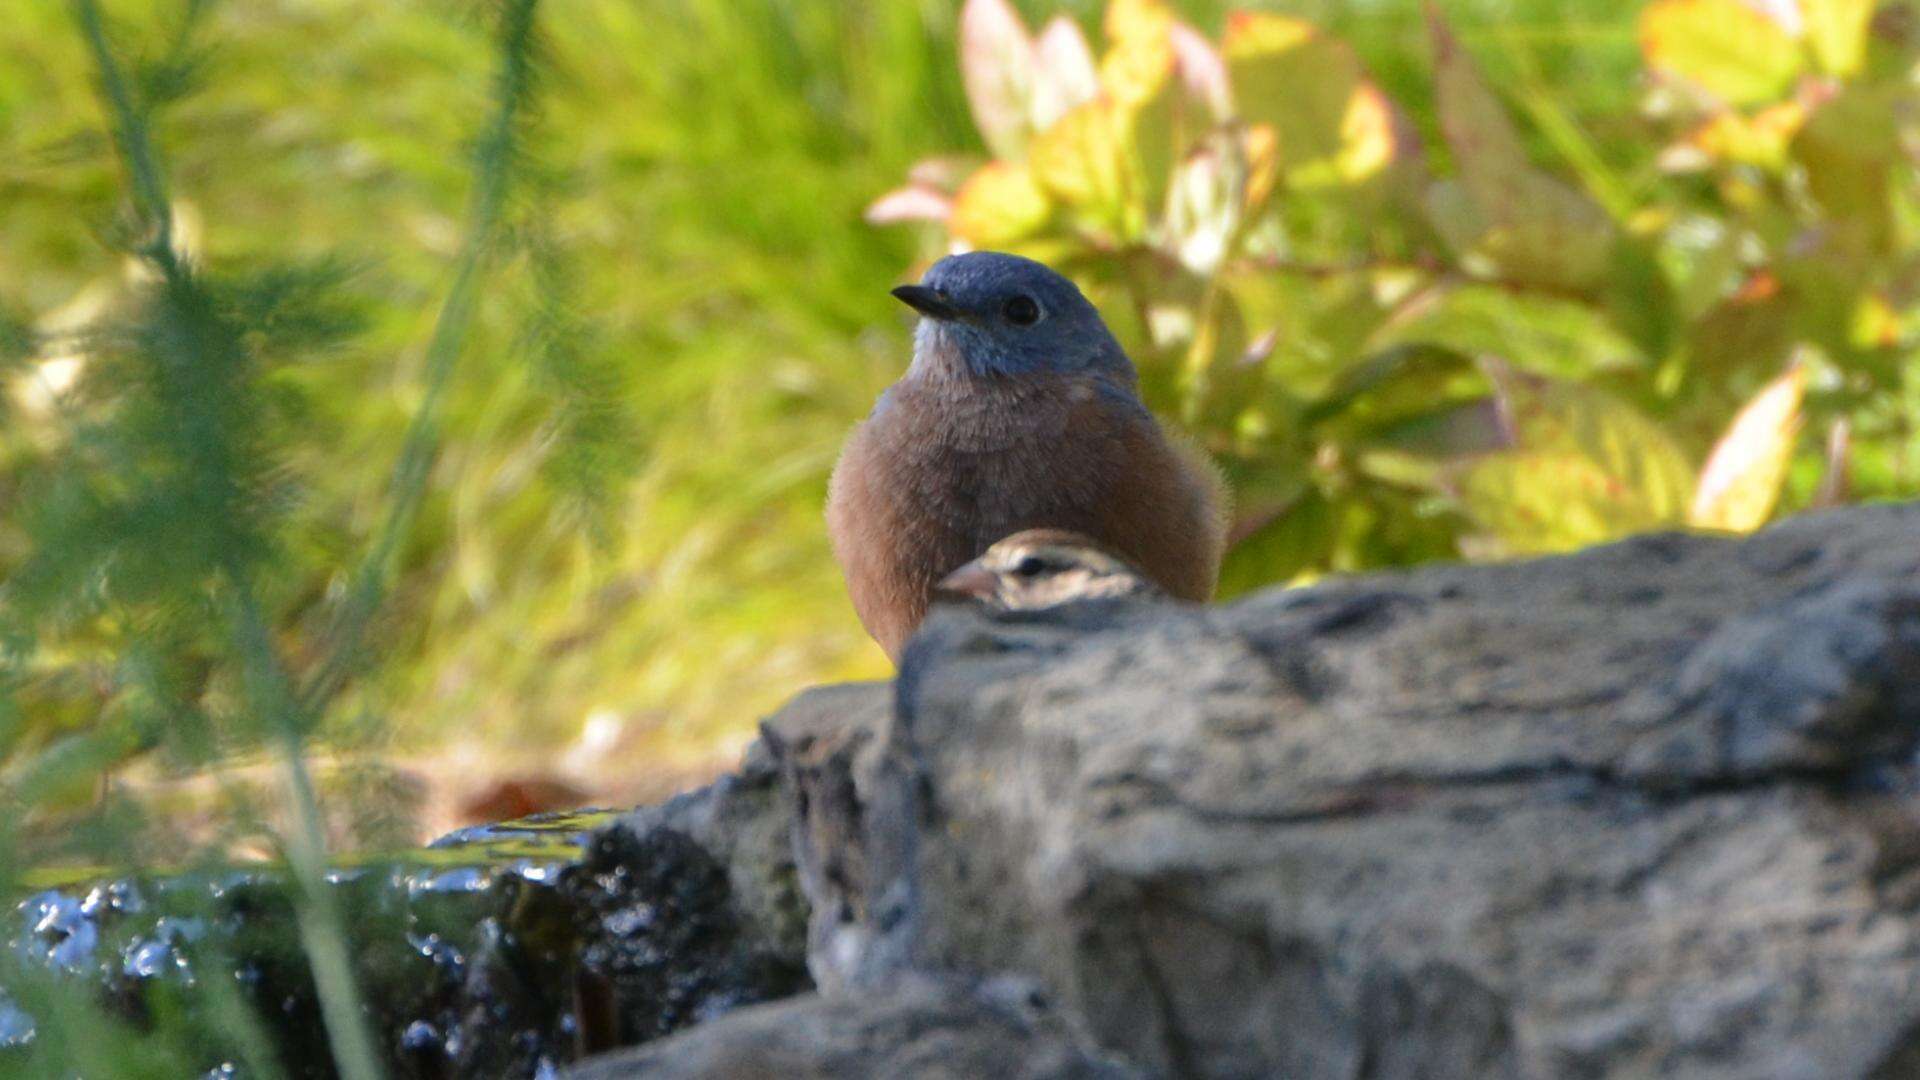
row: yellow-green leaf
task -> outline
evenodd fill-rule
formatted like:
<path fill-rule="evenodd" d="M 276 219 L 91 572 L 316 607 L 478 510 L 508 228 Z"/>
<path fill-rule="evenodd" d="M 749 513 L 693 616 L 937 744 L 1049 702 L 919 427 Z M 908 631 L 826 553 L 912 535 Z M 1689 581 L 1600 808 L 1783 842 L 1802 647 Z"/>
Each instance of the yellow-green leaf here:
<path fill-rule="evenodd" d="M 1684 454 L 1662 427 L 1628 404 L 1587 386 L 1520 372 L 1501 362 L 1489 359 L 1482 362 L 1513 433 L 1516 447 L 1523 451 L 1577 455 L 1586 459 L 1614 483 L 1607 497 L 1624 508 L 1617 516 L 1637 528 L 1684 522 L 1693 493 L 1693 469 Z"/>
<path fill-rule="evenodd" d="M 1029 164 L 1034 178 L 1044 190 L 1075 213 L 1085 223 L 1111 231 L 1120 228 L 1125 220 L 1127 163 L 1121 128 L 1123 120 L 1113 103 L 1103 98 L 1076 107 L 1035 139 L 1030 148 Z"/>
<path fill-rule="evenodd" d="M 1250 124 L 1270 126 L 1276 134 L 1281 168 L 1289 183 L 1298 188 L 1323 188 L 1362 181 L 1382 171 L 1395 158 L 1396 148 L 1390 106 L 1347 46 L 1327 36 L 1305 21 L 1278 14 L 1237 12 L 1230 16 L 1223 48 L 1238 116 Z"/>
<path fill-rule="evenodd" d="M 1869 25 L 1875 6 L 1874 0 L 1800 0 L 1806 39 L 1823 71 L 1839 77 L 1851 76 L 1859 70 L 1864 56 Z"/>
<path fill-rule="evenodd" d="M 1791 151 L 1806 169 L 1807 190 L 1838 225 L 1859 231 L 1861 240 L 1877 248 L 1892 243 L 1890 196 L 1895 173 L 1910 169 L 1902 139 L 1901 118 L 1909 111 L 1911 92 L 1903 86 L 1861 86 L 1850 86 L 1817 107 L 1793 140 Z"/>
<path fill-rule="evenodd" d="M 1639 32 L 1643 55 L 1654 70 L 1681 79 L 1725 103 L 1736 106 L 1766 103 L 1782 97 L 1802 68 L 1801 46 L 1779 23 L 1740 0 L 1656 0 L 1640 14 Z"/>
<path fill-rule="evenodd" d="M 1459 476 L 1455 486 L 1464 512 L 1497 543 L 1501 555 L 1530 555 L 1569 551 L 1659 527 L 1664 521 L 1648 512 L 1635 493 L 1588 456 L 1564 449 L 1494 454 L 1476 461 Z"/>
<path fill-rule="evenodd" d="M 993 162 L 978 170 L 963 186 L 955 199 L 949 221 L 951 234 L 976 248 L 993 248 L 1029 237 L 1045 226 L 1051 214 L 1051 203 L 1026 165 L 1013 162 Z"/>
<path fill-rule="evenodd" d="M 1112 0 L 1106 11 L 1105 26 L 1110 47 L 1101 64 L 1100 79 L 1104 91 L 1123 106 L 1137 107 L 1160 92 L 1173 75 L 1175 60 L 1171 35 L 1174 22 L 1171 11 L 1161 0 Z"/>
<path fill-rule="evenodd" d="M 1429 30 L 1433 46 L 1437 103 L 1442 133 L 1464 175 L 1471 169 L 1484 177 L 1523 171 L 1529 167 L 1529 159 L 1506 109 L 1482 79 L 1475 63 L 1436 11 L 1429 11 Z"/>
<path fill-rule="evenodd" d="M 1767 521 L 1778 498 L 1802 422 L 1801 408 L 1806 384 L 1805 369 L 1797 365 L 1762 389 L 1741 411 L 1713 449 L 1701 473 L 1688 519 L 1694 527 L 1742 532 L 1755 530 Z"/>
<path fill-rule="evenodd" d="M 1730 111 L 1716 113 L 1689 136 L 1688 143 L 1712 160 L 1754 166 L 1778 172 L 1786 163 L 1788 146 L 1806 118 L 1806 107 L 1797 101 L 1787 101 L 1759 110 L 1750 116 Z"/>
<path fill-rule="evenodd" d="M 1217 595 L 1223 600 L 1274 582 L 1294 582 L 1323 568 L 1337 537 L 1337 521 L 1334 505 L 1317 489 L 1296 481 L 1299 490 L 1286 505 L 1285 509 L 1241 538 L 1230 551 L 1223 566 Z"/>

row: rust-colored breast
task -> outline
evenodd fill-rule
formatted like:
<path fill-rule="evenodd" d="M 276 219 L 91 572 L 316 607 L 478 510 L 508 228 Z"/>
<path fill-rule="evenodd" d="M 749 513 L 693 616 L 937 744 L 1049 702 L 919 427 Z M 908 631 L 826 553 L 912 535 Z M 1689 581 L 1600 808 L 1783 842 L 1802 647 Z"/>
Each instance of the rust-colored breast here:
<path fill-rule="evenodd" d="M 1218 480 L 1205 463 L 1174 445 L 1139 404 L 1086 376 L 1047 376 L 1017 380 L 903 380 L 849 440 L 832 478 L 827 511 L 829 530 L 856 611 L 869 632 L 895 660 L 929 607 L 935 582 L 1006 536 L 1023 529 L 1052 527 L 1084 533 L 1126 557 L 1173 596 L 1200 602 L 1210 598 L 1217 575 L 1224 531 Z"/>

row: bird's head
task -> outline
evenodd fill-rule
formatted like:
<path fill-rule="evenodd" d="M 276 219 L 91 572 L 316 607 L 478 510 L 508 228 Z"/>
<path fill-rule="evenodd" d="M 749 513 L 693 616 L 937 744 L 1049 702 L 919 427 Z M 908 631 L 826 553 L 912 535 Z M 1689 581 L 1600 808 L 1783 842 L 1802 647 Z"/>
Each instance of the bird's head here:
<path fill-rule="evenodd" d="M 1082 600 L 1158 595 L 1158 588 L 1127 561 L 1082 534 L 1057 529 L 1034 529 L 1019 532 L 994 544 L 978 558 L 947 575 L 936 587 L 943 596 L 978 601 L 1001 610 L 1034 610 Z"/>
<path fill-rule="evenodd" d="M 961 372 L 978 377 L 1055 373 L 1108 375 L 1131 387 L 1134 380 L 1133 367 L 1095 308 L 1071 281 L 1037 261 L 1004 253 L 980 251 L 947 256 L 930 268 L 920 284 L 897 287 L 892 293 L 923 315 L 916 336 L 914 373 Z"/>

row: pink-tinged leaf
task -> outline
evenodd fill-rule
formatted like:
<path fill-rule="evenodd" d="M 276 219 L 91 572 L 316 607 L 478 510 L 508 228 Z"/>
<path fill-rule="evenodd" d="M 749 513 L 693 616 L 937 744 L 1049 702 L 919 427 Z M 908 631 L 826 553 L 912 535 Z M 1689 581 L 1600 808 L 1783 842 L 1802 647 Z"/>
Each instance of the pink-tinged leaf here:
<path fill-rule="evenodd" d="M 1688 520 L 1694 527 L 1742 532 L 1755 530 L 1767 521 L 1777 500 L 1786 475 L 1802 421 L 1801 408 L 1806 387 L 1806 369 L 1798 365 L 1770 383 L 1745 406 L 1715 446 L 1699 478 Z"/>
<path fill-rule="evenodd" d="M 1216 119 L 1224 119 L 1233 113 L 1226 64 L 1221 55 L 1207 39 L 1192 27 L 1182 22 L 1174 22 L 1170 34 L 1175 57 L 1176 72 L 1183 86 L 1192 97 L 1206 104 Z"/>
<path fill-rule="evenodd" d="M 1034 44 L 1023 21 L 1007 0 L 967 0 L 960 15 L 960 60 L 963 82 L 975 123 L 989 149 L 998 157 L 1016 159 L 1023 155 L 1032 131 L 1031 122 L 1035 69 Z"/>
<path fill-rule="evenodd" d="M 1031 119 L 1035 130 L 1045 130 L 1071 109 L 1093 99 L 1099 93 L 1100 87 L 1096 64 L 1089 43 L 1077 23 L 1061 14 L 1047 24 L 1035 44 L 1036 74 L 1031 111 Z"/>
<path fill-rule="evenodd" d="M 1743 0 L 1744 4 L 1775 23 L 1790 36 L 1800 37 L 1805 31 L 1807 20 L 1802 10 L 1803 5 L 1810 6 L 1819 0 Z"/>
<path fill-rule="evenodd" d="M 1217 132 L 1180 165 L 1169 188 L 1165 220 L 1169 239 L 1180 262 L 1201 277 L 1211 277 L 1225 259 L 1240 225 L 1247 180 L 1247 168 L 1242 143 L 1230 130 Z"/>
<path fill-rule="evenodd" d="M 1851 486 L 1851 426 L 1845 417 L 1834 421 L 1829 430 L 1824 458 L 1825 466 L 1821 481 L 1810 503 L 1813 509 L 1825 509 L 1840 506 L 1848 500 Z"/>
<path fill-rule="evenodd" d="M 1222 50 L 1231 85 L 1230 99 L 1241 119 L 1252 125 L 1267 125 L 1276 135 L 1281 168 L 1288 183 L 1295 188 L 1324 188 L 1355 184 L 1379 173 L 1395 157 L 1397 140 L 1390 108 L 1349 47 L 1302 20 L 1282 15 L 1236 11 L 1229 19 Z"/>
<path fill-rule="evenodd" d="M 863 218 L 870 224 L 878 226 L 923 221 L 946 222 L 953 203 L 946 194 L 926 187 L 909 185 L 884 194 L 867 207 Z"/>
<path fill-rule="evenodd" d="M 908 172 L 909 185 L 933 189 L 950 195 L 957 190 L 981 163 L 978 158 L 961 155 L 947 155 L 922 159 L 911 166 Z"/>

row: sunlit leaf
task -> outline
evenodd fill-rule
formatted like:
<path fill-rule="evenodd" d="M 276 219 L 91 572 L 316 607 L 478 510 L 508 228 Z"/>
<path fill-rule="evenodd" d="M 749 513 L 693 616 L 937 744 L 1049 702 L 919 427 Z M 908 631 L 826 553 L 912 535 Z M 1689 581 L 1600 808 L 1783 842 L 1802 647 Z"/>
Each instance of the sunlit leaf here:
<path fill-rule="evenodd" d="M 1340 179 L 1349 183 L 1356 183 L 1383 172 L 1392 162 L 1397 152 L 1398 136 L 1391 103 L 1383 92 L 1370 83 L 1363 83 L 1351 98 L 1341 126 L 1341 153 L 1334 167 Z"/>
<path fill-rule="evenodd" d="M 968 0 L 961 11 L 959 31 L 960 63 L 963 82 L 976 126 L 991 152 L 1001 158 L 1019 158 L 1025 151 L 1032 129 L 1035 66 L 1034 45 L 1023 20 L 1006 0 Z"/>
<path fill-rule="evenodd" d="M 1462 472 L 1454 484 L 1463 509 L 1474 522 L 1497 542 L 1500 553 L 1509 555 L 1533 555 L 1573 550 L 1659 527 L 1668 521 L 1649 512 L 1637 494 L 1585 454 L 1564 450 L 1506 452 L 1481 459 Z"/>
<path fill-rule="evenodd" d="M 1101 89 L 1092 50 L 1078 24 L 1063 14 L 1048 22 L 1035 44 L 1035 74 L 1031 118 L 1035 130 L 1045 130 L 1071 109 L 1094 99 Z"/>
<path fill-rule="evenodd" d="M 1631 406 L 1600 391 L 1579 384 L 1529 375 L 1491 358 L 1481 365 L 1492 381 L 1517 448 L 1522 452 L 1579 456 L 1612 482 L 1605 492 L 1608 504 L 1616 507 L 1612 519 L 1625 531 L 1684 520 L 1693 492 L 1693 468 L 1663 428 Z"/>
<path fill-rule="evenodd" d="M 1755 530 L 1767 521 L 1778 498 L 1802 422 L 1801 408 L 1806 384 L 1805 368 L 1797 365 L 1762 389 L 1741 411 L 1713 449 L 1702 470 L 1688 516 L 1689 523 L 1697 527 L 1742 532 Z"/>
<path fill-rule="evenodd" d="M 1029 164 L 1032 174 L 1042 188 L 1088 224 L 1111 230 L 1124 224 L 1128 164 L 1117 107 L 1103 98 L 1082 105 L 1068 112 L 1060 121 L 1037 137 L 1031 146 Z"/>
<path fill-rule="evenodd" d="M 1281 166 L 1290 185 L 1303 188 L 1326 187 L 1359 182 L 1379 173 L 1394 159 L 1396 147 L 1390 108 L 1348 47 L 1300 19 L 1276 14 L 1236 12 L 1229 19 L 1223 48 L 1238 116 L 1250 124 L 1269 126 L 1276 134 Z"/>
<path fill-rule="evenodd" d="M 1902 339 L 1905 321 L 1884 293 L 1870 292 L 1858 298 L 1848 341 L 1856 348 L 1863 350 L 1883 350 L 1895 348 Z"/>
<path fill-rule="evenodd" d="M 1777 171 L 1785 165 L 1789 143 L 1799 130 L 1807 115 L 1805 106 L 1797 101 L 1787 101 L 1760 110 L 1750 116 L 1731 111 L 1716 112 L 1688 137 L 1688 145 L 1710 160 L 1752 166 Z"/>
<path fill-rule="evenodd" d="M 1100 64 L 1101 87 L 1117 103 L 1124 107 L 1139 107 L 1160 92 L 1172 77 L 1175 63 L 1172 36 L 1174 21 L 1171 10 L 1161 0 L 1112 0 L 1106 9 L 1105 28 L 1110 48 Z"/>
<path fill-rule="evenodd" d="M 1484 397 L 1484 381 L 1467 355 L 1441 346 L 1421 343 L 1392 346 L 1352 364 L 1302 413 L 1301 424 L 1310 427 L 1336 423 L 1334 431 L 1352 440 L 1364 440 L 1368 432 L 1386 430 L 1412 417 L 1427 414 L 1459 395 L 1450 391 L 1454 387 L 1470 388 Z"/>
<path fill-rule="evenodd" d="M 1248 169 L 1245 215 L 1249 218 L 1256 216 L 1264 207 L 1275 189 L 1279 175 L 1279 153 L 1277 132 L 1271 125 L 1256 124 L 1246 127 L 1243 138 L 1243 153 Z"/>
<path fill-rule="evenodd" d="M 1805 36 L 1817 62 L 1826 73 L 1842 77 L 1853 75 L 1859 70 L 1865 51 L 1868 29 L 1875 5 L 1874 0 L 1799 0 L 1805 24 Z"/>
<path fill-rule="evenodd" d="M 1493 354 L 1523 360 L 1526 370 L 1569 379 L 1589 378 L 1599 373 L 1632 371 L 1649 362 L 1615 324 L 1592 304 L 1562 297 L 1501 288 L 1493 285 L 1475 285 L 1418 295 L 1370 343 L 1369 351 L 1395 344 L 1419 343 L 1442 346 L 1468 355 Z"/>
<path fill-rule="evenodd" d="M 1802 69 L 1800 44 L 1778 23 L 1740 0 L 1656 0 L 1641 12 L 1639 31 L 1642 50 L 1649 65 L 1659 72 L 1676 77 L 1730 105 L 1761 104 L 1779 99 Z"/>
<path fill-rule="evenodd" d="M 991 248 L 1029 237 L 1045 226 L 1051 214 L 1051 203 L 1026 164 L 1011 162 L 992 162 L 980 169 L 961 189 L 954 201 L 949 226 L 954 236 L 977 248 Z"/>

